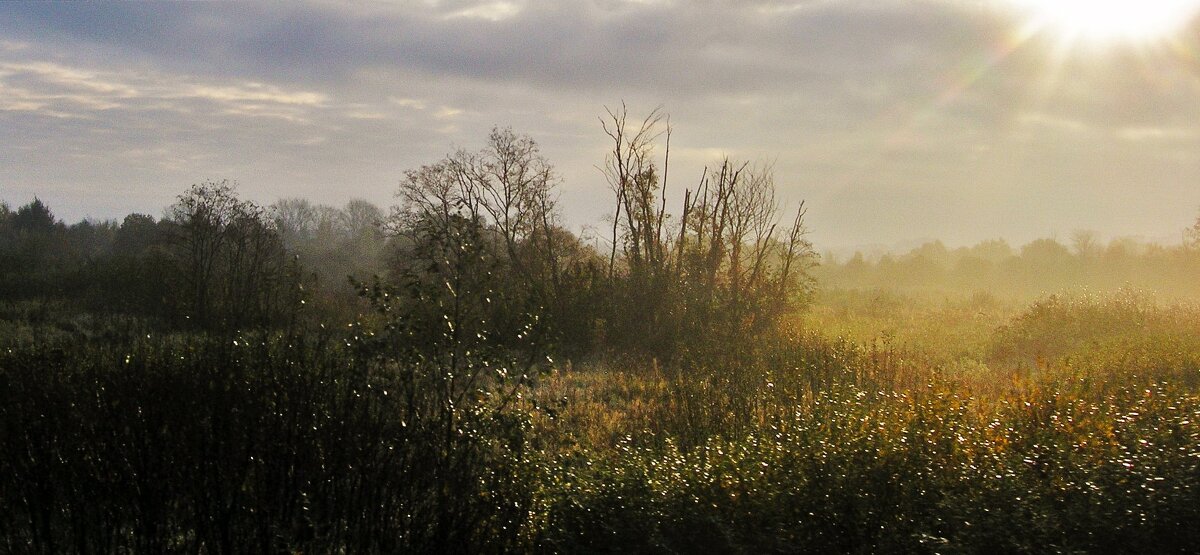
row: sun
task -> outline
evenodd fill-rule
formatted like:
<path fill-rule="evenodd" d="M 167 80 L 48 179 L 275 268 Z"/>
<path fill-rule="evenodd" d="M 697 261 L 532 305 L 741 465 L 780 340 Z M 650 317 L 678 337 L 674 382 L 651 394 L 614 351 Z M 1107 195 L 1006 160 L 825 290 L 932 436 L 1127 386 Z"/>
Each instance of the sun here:
<path fill-rule="evenodd" d="M 1126 42 L 1152 41 L 1165 38 L 1181 30 L 1200 10 L 1200 0 L 1012 0 L 1029 18 L 1029 24 L 1037 29 L 1056 32 L 1066 39 L 1099 42 L 1121 41 Z"/>

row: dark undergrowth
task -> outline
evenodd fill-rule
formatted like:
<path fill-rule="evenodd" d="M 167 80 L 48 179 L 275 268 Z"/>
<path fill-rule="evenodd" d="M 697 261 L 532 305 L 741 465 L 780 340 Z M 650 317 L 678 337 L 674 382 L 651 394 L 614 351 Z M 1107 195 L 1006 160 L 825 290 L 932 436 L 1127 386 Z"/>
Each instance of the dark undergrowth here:
<path fill-rule="evenodd" d="M 833 340 L 811 330 L 779 335 L 723 356 L 699 348 L 670 369 L 650 362 L 605 362 L 602 368 L 563 368 L 540 384 L 505 380 L 501 354 L 485 350 L 461 354 L 476 361 L 458 368 L 485 369 L 496 376 L 460 388 L 444 364 L 422 353 L 390 350 L 363 328 L 344 334 L 138 337 L 24 342 L 0 352 L 0 549 L 12 553 L 111 553 L 676 552 L 680 553 L 847 552 L 871 553 L 1188 552 L 1200 541 L 1200 400 L 1196 391 L 1199 354 L 1187 308 L 1088 298 L 1040 303 L 1014 319 L 994 337 L 992 380 L 939 372 L 917 353 L 891 344 Z M 1119 324 L 1130 313 L 1141 319 L 1137 325 Z"/>
<path fill-rule="evenodd" d="M 15 553 L 151 553 L 504 551 L 516 545 L 531 502 L 524 436 L 526 425 L 516 412 L 497 410 L 495 401 L 466 391 L 452 410 L 422 388 L 432 383 L 420 361 L 380 358 L 349 342 L 316 339 L 244 337 L 232 338 L 145 338 L 123 344 L 45 345 L 9 349 L 0 354 L 0 502 L 0 551 Z"/>

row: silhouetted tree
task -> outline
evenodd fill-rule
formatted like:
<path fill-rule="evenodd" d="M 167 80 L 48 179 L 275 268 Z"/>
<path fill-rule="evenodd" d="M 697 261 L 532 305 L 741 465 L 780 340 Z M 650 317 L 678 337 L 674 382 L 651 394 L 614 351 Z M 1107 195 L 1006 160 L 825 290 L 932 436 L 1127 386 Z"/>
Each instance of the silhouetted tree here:
<path fill-rule="evenodd" d="M 35 197 L 32 202 L 19 208 L 12 217 L 11 224 L 16 230 L 21 231 L 39 233 L 48 233 L 54 229 L 56 221 L 50 209 L 39 199 Z"/>
<path fill-rule="evenodd" d="M 1096 238 L 1096 232 L 1089 230 L 1077 230 L 1072 233 L 1072 246 L 1076 255 L 1082 258 L 1089 258 L 1098 256 L 1100 249 L 1100 245 Z"/>
<path fill-rule="evenodd" d="M 231 182 L 221 181 L 193 185 L 167 212 L 175 230 L 174 241 L 181 279 L 187 293 L 183 299 L 185 315 L 202 327 L 224 326 L 235 328 L 246 325 L 266 325 L 295 298 L 297 270 L 287 263 L 282 243 L 264 209 L 251 202 L 238 199 Z"/>
<path fill-rule="evenodd" d="M 753 166 L 724 159 L 718 167 L 706 173 L 697 192 L 685 194 L 684 231 L 678 240 L 680 280 L 687 287 L 683 303 L 689 313 L 686 323 L 688 336 L 713 335 L 732 339 L 763 331 L 788 311 L 802 307 L 810 301 L 814 285 L 810 272 L 817 259 L 804 223 L 805 205 L 801 202 L 789 227 L 781 229 L 779 223 L 780 208 L 775 199 L 772 167 L 767 165 Z"/>
<path fill-rule="evenodd" d="M 299 198 L 284 198 L 273 204 L 270 209 L 277 230 L 287 248 L 294 249 L 302 243 L 311 240 L 315 232 L 317 221 L 317 213 L 315 207 L 307 199 Z"/>
<path fill-rule="evenodd" d="M 461 150 L 436 163 L 406 172 L 397 195 L 402 203 L 394 208 L 385 226 L 405 249 L 393 271 L 393 278 L 435 283 L 458 304 L 483 292 L 482 305 L 468 307 L 481 315 L 477 320 L 506 337 L 524 324 L 517 316 L 528 313 L 542 314 L 547 306 L 561 306 L 579 292 L 565 291 L 563 255 L 573 246 L 555 226 L 553 188 L 557 180 L 550 163 L 542 156 L 534 139 L 496 127 L 489 136 L 487 146 L 477 152 Z"/>
<path fill-rule="evenodd" d="M 0 238 L 0 296 L 12 299 L 47 297 L 61 297 L 64 293 L 65 279 L 72 263 L 66 237 L 66 227 L 56 220 L 47 205 L 36 197 L 33 201 L 13 211 L 6 211 Z"/>

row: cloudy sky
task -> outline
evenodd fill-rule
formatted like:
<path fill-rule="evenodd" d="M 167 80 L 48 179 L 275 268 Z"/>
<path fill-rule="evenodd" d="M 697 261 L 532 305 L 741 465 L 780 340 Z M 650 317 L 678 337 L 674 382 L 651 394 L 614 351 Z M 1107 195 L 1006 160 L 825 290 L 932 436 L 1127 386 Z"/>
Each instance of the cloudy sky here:
<path fill-rule="evenodd" d="M 670 195 L 677 201 L 720 156 L 774 162 L 781 199 L 790 207 L 807 198 L 814 240 L 824 249 L 940 238 L 953 246 L 1001 236 L 1015 243 L 1091 228 L 1104 237 L 1134 235 L 1175 241 L 1200 209 L 1200 29 L 1186 0 L 1161 22 L 1136 22 L 1115 2 L 1106 27 L 1080 25 L 1074 12 L 1050 14 L 1019 0 L 708 0 L 692 2 L 661 0 L 400 0 L 388 2 L 190 3 L 69 3 L 7 2 L 0 4 L 0 198 L 15 207 L 39 195 L 62 219 L 115 218 L 134 211 L 157 214 L 189 185 L 208 179 L 235 179 L 243 196 L 262 203 L 296 195 L 337 206 L 355 197 L 390 206 L 402 171 L 435 161 L 457 147 L 478 148 L 494 125 L 534 136 L 562 176 L 560 202 L 570 227 L 602 226 L 611 197 L 599 170 L 607 145 L 597 117 L 623 100 L 634 115 L 662 106 L 673 126 Z"/>

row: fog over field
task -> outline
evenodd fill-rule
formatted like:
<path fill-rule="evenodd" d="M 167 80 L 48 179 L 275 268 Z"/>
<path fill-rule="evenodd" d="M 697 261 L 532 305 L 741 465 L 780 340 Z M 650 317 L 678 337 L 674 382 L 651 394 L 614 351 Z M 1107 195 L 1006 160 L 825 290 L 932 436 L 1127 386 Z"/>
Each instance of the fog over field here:
<path fill-rule="evenodd" d="M 352 197 L 388 205 L 404 171 L 460 147 L 475 148 L 493 126 L 508 126 L 537 140 L 563 179 L 560 201 L 568 227 L 600 226 L 612 210 L 607 185 L 597 168 L 607 146 L 596 116 L 625 100 L 638 114 L 663 105 L 674 128 L 669 196 L 678 201 L 720 155 L 774 162 L 782 202 L 808 200 L 813 241 L 823 250 L 875 245 L 910 247 L 932 237 L 958 247 L 1001 236 L 1018 245 L 1043 236 L 1065 240 L 1074 229 L 1094 229 L 1102 240 L 1126 236 L 1176 243 L 1200 202 L 1200 30 L 1188 1 L 1132 9 L 1113 3 L 1056 3 L 1067 7 L 1047 10 L 1032 2 L 991 0 L 672 1 L 668 0 L 428 0 L 364 2 L 106 4 L 6 3 L 0 6 L 0 195 L 12 204 L 40 196 L 65 220 L 118 218 L 130 212 L 158 213 L 186 186 L 208 178 L 238 180 L 243 195 L 264 205 L 289 195 L 337 205 Z"/>

